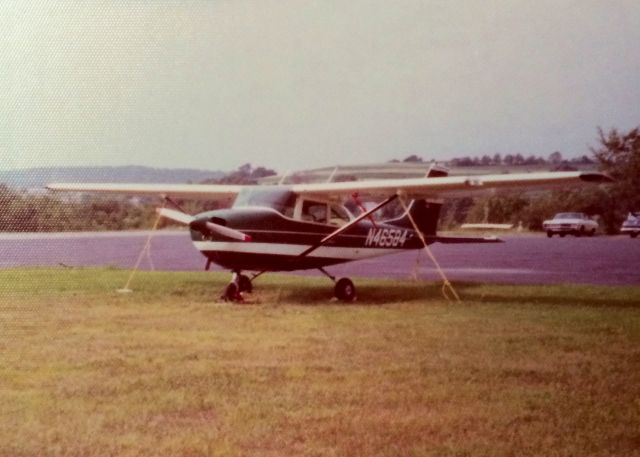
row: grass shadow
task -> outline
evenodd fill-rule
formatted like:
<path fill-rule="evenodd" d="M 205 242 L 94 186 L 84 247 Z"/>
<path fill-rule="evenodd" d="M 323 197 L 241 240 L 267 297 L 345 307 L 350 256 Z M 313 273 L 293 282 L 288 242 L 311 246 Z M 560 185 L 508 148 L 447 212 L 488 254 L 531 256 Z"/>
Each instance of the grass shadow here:
<path fill-rule="evenodd" d="M 561 306 L 582 306 L 630 308 L 640 307 L 640 287 L 632 286 L 553 285 L 525 285 L 491 284 L 472 282 L 456 282 L 452 284 L 464 303 L 535 304 Z M 29 269 L 11 269 L 0 271 L 0 295 L 18 297 L 70 295 L 102 296 L 106 293 L 113 294 L 125 284 L 130 274 L 130 270 L 107 268 L 87 268 L 77 269 L 55 268 L 33 268 Z M 156 303 L 169 299 L 217 303 L 230 279 L 229 275 L 223 272 L 151 272 L 139 271 L 134 278 L 130 287 L 136 291 L 135 297 L 142 302 Z M 254 281 L 255 294 L 247 296 L 249 303 L 271 305 L 303 305 L 314 306 L 335 304 L 340 306 L 346 303 L 333 300 L 334 286 L 327 278 L 284 274 L 269 274 Z M 354 278 L 357 291 L 356 305 L 383 305 L 393 303 L 428 302 L 443 302 L 442 282 L 361 278 Z"/>
<path fill-rule="evenodd" d="M 565 306 L 624 307 L 640 307 L 640 288 L 634 287 L 593 286 L 589 285 L 520 285 L 498 284 L 484 284 L 468 282 L 463 282 L 455 285 L 464 301 L 500 303 L 507 304 L 535 304 Z"/>

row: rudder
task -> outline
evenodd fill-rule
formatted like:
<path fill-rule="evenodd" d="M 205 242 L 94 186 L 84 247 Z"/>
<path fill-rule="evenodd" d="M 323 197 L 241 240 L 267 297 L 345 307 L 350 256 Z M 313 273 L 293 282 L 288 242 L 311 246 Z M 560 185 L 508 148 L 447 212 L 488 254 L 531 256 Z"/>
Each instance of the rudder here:
<path fill-rule="evenodd" d="M 441 203 L 430 202 L 423 199 L 412 200 L 409 205 L 408 210 L 400 217 L 396 219 L 385 221 L 385 223 L 391 224 L 399 227 L 412 229 L 414 228 L 409 217 L 409 213 L 420 230 L 426 236 L 434 236 L 436 235 L 439 216 L 442 205 Z"/>

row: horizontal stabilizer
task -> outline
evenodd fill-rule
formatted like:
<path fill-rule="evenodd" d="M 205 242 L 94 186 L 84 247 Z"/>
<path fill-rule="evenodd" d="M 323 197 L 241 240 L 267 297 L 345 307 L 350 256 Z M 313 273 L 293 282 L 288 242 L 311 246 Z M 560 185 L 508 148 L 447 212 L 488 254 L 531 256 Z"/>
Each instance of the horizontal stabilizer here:
<path fill-rule="evenodd" d="M 473 229 L 486 230 L 509 230 L 513 228 L 513 224 L 509 224 L 487 223 L 465 223 L 460 226 L 461 229 L 468 229 L 475 230 Z"/>
<path fill-rule="evenodd" d="M 472 243 L 500 243 L 505 241 L 494 236 L 480 237 L 456 237 L 439 236 L 431 238 L 436 242 L 447 244 Z"/>

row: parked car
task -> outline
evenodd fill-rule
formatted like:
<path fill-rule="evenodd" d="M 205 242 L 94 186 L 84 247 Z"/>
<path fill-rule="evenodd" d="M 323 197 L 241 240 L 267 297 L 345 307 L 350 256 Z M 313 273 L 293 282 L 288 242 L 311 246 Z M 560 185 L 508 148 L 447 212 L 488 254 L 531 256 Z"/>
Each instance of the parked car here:
<path fill-rule="evenodd" d="M 548 237 L 551 237 L 555 234 L 559 234 L 559 236 L 563 237 L 567 234 L 572 234 L 576 236 L 580 236 L 584 235 L 593 236 L 598 228 L 597 222 L 593 220 L 583 213 L 573 212 L 569 212 L 565 213 L 558 213 L 550 220 L 543 221 L 543 228 L 546 232 Z"/>
<path fill-rule="evenodd" d="M 620 232 L 624 234 L 629 234 L 631 238 L 637 237 L 640 232 L 640 212 L 629 212 L 627 218 L 623 223 Z"/>

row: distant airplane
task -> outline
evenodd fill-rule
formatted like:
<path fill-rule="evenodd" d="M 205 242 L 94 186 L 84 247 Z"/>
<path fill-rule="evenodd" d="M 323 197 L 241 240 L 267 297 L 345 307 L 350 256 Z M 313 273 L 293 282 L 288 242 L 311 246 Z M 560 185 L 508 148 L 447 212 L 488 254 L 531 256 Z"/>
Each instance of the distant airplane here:
<path fill-rule="evenodd" d="M 212 262 L 232 272 L 232 280 L 223 293 L 228 300 L 240 300 L 242 292 L 251 292 L 253 279 L 264 272 L 318 269 L 335 283 L 334 292 L 337 299 L 351 302 L 356 296 L 355 286 L 349 278 L 336 279 L 324 269 L 330 265 L 417 249 L 432 243 L 473 243 L 499 242 L 497 238 L 459 237 L 437 236 L 437 225 L 443 197 L 472 194 L 485 190 L 508 189 L 538 189 L 586 183 L 599 183 L 611 181 L 608 176 L 595 172 L 546 172 L 490 175 L 450 176 L 445 168 L 431 166 L 424 177 L 404 179 L 371 179 L 360 181 L 315 183 L 307 184 L 247 186 L 239 185 L 105 184 L 57 183 L 46 186 L 49 190 L 162 197 L 170 203 L 176 198 L 227 201 L 233 200 L 232 208 L 209 211 L 192 216 L 178 209 L 158 208 L 160 215 L 189 227 L 193 244 L 207 259 L 207 270 Z M 399 198 L 407 210 L 399 218 L 381 221 L 374 220 L 372 214 Z M 350 197 L 356 201 L 361 209 L 359 216 L 354 215 L 343 205 Z M 359 199 L 375 200 L 381 202 L 366 211 Z M 254 272 L 251 278 L 243 272 Z"/>

